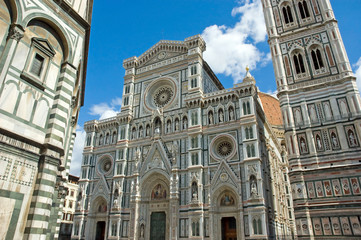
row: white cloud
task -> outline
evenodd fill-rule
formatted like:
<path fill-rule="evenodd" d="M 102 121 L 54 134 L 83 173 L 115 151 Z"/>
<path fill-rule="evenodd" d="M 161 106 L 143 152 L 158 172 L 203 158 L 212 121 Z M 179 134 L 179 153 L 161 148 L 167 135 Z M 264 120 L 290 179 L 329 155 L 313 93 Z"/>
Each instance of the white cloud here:
<path fill-rule="evenodd" d="M 278 91 L 276 90 L 268 90 L 267 93 L 268 94 L 276 98 L 277 99 L 278 99 L 277 95 Z"/>
<path fill-rule="evenodd" d="M 270 55 L 259 50 L 256 46 L 257 43 L 265 41 L 267 34 L 264 19 L 261 1 L 259 0 L 244 0 L 239 2 L 242 6 L 236 7 L 232 10 L 232 16 L 240 15 L 239 20 L 233 27 L 222 25 L 221 26 L 215 25 L 207 27 L 203 32 L 202 35 L 207 44 L 207 50 L 204 54 L 204 57 L 216 74 L 217 72 L 232 77 L 235 83 L 241 81 L 245 73 L 245 67 L 248 65 L 251 69 L 255 69 L 257 64 L 263 65 L 271 60 Z"/>
<path fill-rule="evenodd" d="M 76 136 L 73 148 L 72 160 L 71 164 L 70 173 L 73 175 L 78 176 L 80 175 L 80 171 L 82 158 L 82 153 L 83 151 L 86 134 L 84 130 L 81 126 L 77 125 L 76 130 Z"/>
<path fill-rule="evenodd" d="M 356 68 L 355 73 L 355 75 L 357 79 L 356 84 L 357 82 L 357 86 L 361 94 L 361 56 L 355 65 L 354 63 L 354 67 Z"/>
<path fill-rule="evenodd" d="M 106 103 L 101 103 L 93 105 L 90 109 L 89 115 L 97 115 L 99 116 L 99 120 L 101 120 L 112 117 L 116 116 L 117 113 L 120 112 L 120 108 L 122 101 L 122 99 L 117 97 L 118 98 L 113 99 L 110 104 Z"/>

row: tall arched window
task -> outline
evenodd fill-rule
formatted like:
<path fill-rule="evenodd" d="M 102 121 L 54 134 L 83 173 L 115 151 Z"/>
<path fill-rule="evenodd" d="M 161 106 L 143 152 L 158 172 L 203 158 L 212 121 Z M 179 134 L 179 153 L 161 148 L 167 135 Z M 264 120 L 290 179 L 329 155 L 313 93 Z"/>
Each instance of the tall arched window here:
<path fill-rule="evenodd" d="M 300 1 L 298 4 L 298 6 L 300 13 L 302 19 L 310 17 L 310 14 L 308 8 L 307 2 L 304 0 L 305 1 Z"/>
<path fill-rule="evenodd" d="M 294 21 L 293 18 L 291 10 L 291 7 L 289 6 L 284 6 L 282 9 L 284 20 L 286 24 L 292 23 Z"/>
<path fill-rule="evenodd" d="M 248 100 L 247 103 L 247 114 L 251 114 L 250 102 Z"/>
<path fill-rule="evenodd" d="M 112 139 L 112 143 L 116 143 L 117 139 L 117 133 L 115 130 L 113 133 Z"/>
<path fill-rule="evenodd" d="M 320 69 L 324 67 L 324 64 L 322 58 L 321 52 L 318 48 L 316 49 L 311 50 L 311 55 L 313 63 L 315 70 L 316 70 Z"/>
<path fill-rule="evenodd" d="M 296 74 L 305 73 L 306 71 L 305 69 L 303 57 L 301 53 L 299 52 L 295 54 L 294 53 L 293 59 L 296 72 Z"/>

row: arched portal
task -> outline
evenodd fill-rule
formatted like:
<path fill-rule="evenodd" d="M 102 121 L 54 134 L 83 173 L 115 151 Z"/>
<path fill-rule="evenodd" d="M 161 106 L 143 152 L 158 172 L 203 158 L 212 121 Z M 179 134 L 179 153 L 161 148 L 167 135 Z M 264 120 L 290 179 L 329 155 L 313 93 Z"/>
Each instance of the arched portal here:
<path fill-rule="evenodd" d="M 153 171 L 146 173 L 141 183 L 141 197 L 139 205 L 139 217 L 135 225 L 136 230 L 135 235 L 140 236 L 140 239 L 157 239 L 161 240 L 170 239 L 170 226 L 171 215 L 170 192 L 170 185 L 169 181 L 168 176 L 162 172 L 158 170 L 153 170 Z"/>
<path fill-rule="evenodd" d="M 101 240 L 107 239 L 107 233 L 106 229 L 108 228 L 107 220 L 108 208 L 109 206 L 107 200 L 102 196 L 97 196 L 92 202 L 90 211 L 88 216 L 89 222 L 89 224 L 86 229 L 87 235 L 86 237 L 90 239 Z"/>
<path fill-rule="evenodd" d="M 211 219 L 211 230 L 215 239 L 228 240 L 242 239 L 243 225 L 241 207 L 240 209 L 239 202 L 240 202 L 238 194 L 236 194 L 236 189 L 227 185 L 219 187 L 213 194 L 212 200 L 212 214 L 210 215 Z"/>

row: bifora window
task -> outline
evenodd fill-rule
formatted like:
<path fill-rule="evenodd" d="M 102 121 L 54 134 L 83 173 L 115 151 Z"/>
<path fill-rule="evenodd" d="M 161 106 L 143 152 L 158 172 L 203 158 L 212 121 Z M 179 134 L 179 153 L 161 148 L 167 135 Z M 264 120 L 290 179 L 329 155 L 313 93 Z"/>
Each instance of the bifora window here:
<path fill-rule="evenodd" d="M 311 50 L 311 55 L 313 63 L 315 70 L 316 70 L 320 69 L 324 67 L 324 64 L 322 58 L 321 51 L 318 49 L 315 49 Z"/>
<path fill-rule="evenodd" d="M 286 24 L 288 24 L 294 21 L 293 18 L 291 10 L 291 7 L 289 6 L 284 6 L 282 9 L 284 20 Z"/>
<path fill-rule="evenodd" d="M 310 17 L 310 12 L 309 14 L 308 6 L 306 1 L 300 1 L 298 4 L 298 6 L 300 13 L 302 19 Z"/>
<path fill-rule="evenodd" d="M 305 69 L 303 57 L 301 53 L 296 53 L 293 57 L 296 73 L 296 74 L 305 73 L 306 71 Z"/>

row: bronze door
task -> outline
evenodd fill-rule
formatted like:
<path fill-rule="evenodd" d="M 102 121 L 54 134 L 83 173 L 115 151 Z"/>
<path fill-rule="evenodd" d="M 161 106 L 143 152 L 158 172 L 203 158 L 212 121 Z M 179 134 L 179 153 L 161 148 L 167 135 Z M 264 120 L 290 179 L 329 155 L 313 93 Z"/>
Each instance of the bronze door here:
<path fill-rule="evenodd" d="M 152 212 L 151 217 L 150 239 L 151 240 L 165 240 L 166 230 L 166 216 L 165 212 Z"/>
<path fill-rule="evenodd" d="M 224 217 L 226 218 L 222 218 L 222 240 L 237 240 L 237 236 L 236 219 L 233 217 Z"/>
<path fill-rule="evenodd" d="M 97 221 L 96 230 L 96 240 L 104 240 L 105 236 L 105 229 L 106 225 L 105 221 L 99 221 L 98 223 Z"/>

